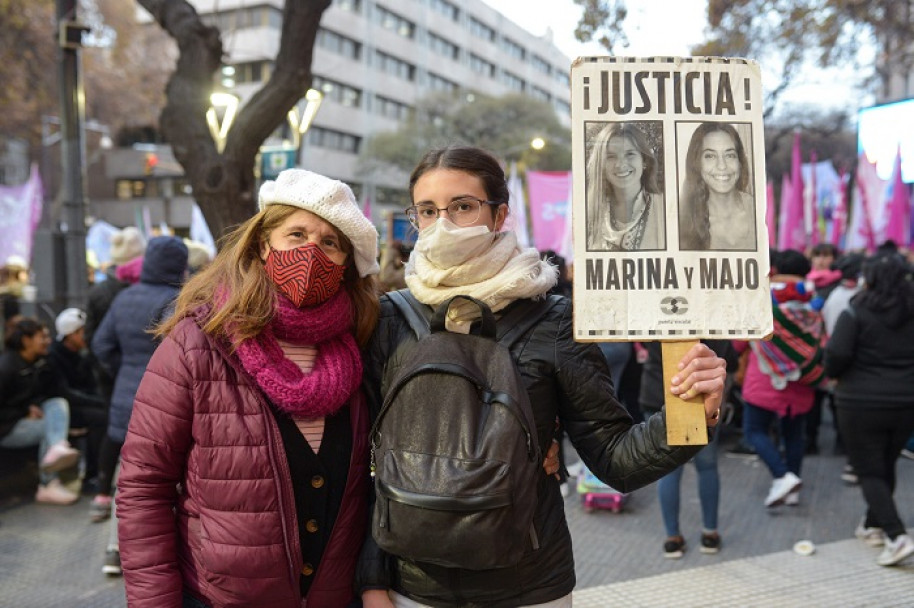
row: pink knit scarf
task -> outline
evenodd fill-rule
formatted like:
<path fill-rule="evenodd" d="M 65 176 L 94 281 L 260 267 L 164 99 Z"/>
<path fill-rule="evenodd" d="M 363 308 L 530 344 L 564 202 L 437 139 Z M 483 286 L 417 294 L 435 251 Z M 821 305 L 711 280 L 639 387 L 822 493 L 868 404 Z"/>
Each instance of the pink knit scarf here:
<path fill-rule="evenodd" d="M 362 365 L 359 350 L 352 333 L 352 315 L 349 295 L 345 290 L 341 290 L 324 304 L 304 309 L 297 308 L 285 297 L 278 293 L 274 317 L 257 337 L 243 341 L 236 351 L 243 366 L 273 403 L 281 410 L 291 415 L 309 418 L 329 416 L 339 410 L 357 389 L 361 381 Z M 305 375 L 297 364 L 285 357 L 277 339 L 297 345 L 314 345 L 318 352 L 312 371 Z"/>

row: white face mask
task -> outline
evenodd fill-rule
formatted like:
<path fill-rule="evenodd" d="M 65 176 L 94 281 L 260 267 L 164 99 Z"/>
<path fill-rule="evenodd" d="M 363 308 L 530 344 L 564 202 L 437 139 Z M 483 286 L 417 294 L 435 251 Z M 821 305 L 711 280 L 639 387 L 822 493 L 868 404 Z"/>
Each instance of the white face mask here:
<path fill-rule="evenodd" d="M 493 233 L 487 226 L 483 225 L 464 227 L 459 227 L 448 219 L 441 217 L 433 224 L 419 231 L 415 249 L 436 266 L 442 269 L 448 269 L 462 264 L 476 256 L 483 254 L 494 242 L 497 233 Z"/>

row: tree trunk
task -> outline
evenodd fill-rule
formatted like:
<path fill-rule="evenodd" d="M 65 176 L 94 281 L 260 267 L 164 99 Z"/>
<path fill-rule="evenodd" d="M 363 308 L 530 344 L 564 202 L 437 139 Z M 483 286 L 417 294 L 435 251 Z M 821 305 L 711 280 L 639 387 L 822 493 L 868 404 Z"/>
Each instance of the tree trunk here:
<path fill-rule="evenodd" d="M 180 52 L 175 71 L 167 86 L 167 101 L 160 118 L 160 127 L 165 140 L 172 146 L 176 160 L 181 164 L 193 189 L 193 196 L 200 207 L 212 233 L 217 240 L 232 227 L 247 220 L 257 211 L 254 172 L 256 156 L 262 143 L 286 118 L 287 113 L 304 95 L 311 84 L 313 48 L 322 14 L 331 5 L 331 0 L 286 0 L 283 13 L 282 38 L 271 79 L 244 104 L 229 130 L 224 151 L 220 155 L 212 138 L 205 118 L 214 84 L 214 76 L 219 69 L 224 52 L 219 30 L 203 24 L 193 7 L 185 0 L 138 0 L 176 41 Z"/>

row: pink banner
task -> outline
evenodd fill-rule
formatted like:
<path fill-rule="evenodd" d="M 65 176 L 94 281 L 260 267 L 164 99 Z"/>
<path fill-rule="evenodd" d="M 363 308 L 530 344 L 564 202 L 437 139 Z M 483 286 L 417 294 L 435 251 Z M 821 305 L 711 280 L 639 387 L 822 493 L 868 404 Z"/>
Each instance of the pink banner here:
<path fill-rule="evenodd" d="M 780 225 L 779 250 L 792 249 L 804 252 L 806 247 L 805 220 L 804 182 L 802 176 L 801 163 L 800 133 L 795 132 L 792 152 L 791 175 L 791 181 L 792 189 L 787 200 L 787 207 L 785 215 L 786 222 Z"/>
<path fill-rule="evenodd" d="M 770 179 L 766 186 L 766 222 L 768 230 L 768 239 L 770 248 L 776 248 L 776 235 L 777 229 L 774 190 L 774 184 Z"/>
<path fill-rule="evenodd" d="M 33 234 L 40 221 L 42 209 L 43 188 L 37 166 L 33 163 L 28 181 L 18 186 L 0 186 L 0 265 L 4 264 L 10 256 L 18 256 L 30 266 L 32 248 Z"/>
<path fill-rule="evenodd" d="M 570 217 L 568 205 L 571 182 L 571 171 L 549 172 L 527 171 L 527 180 L 529 199 L 529 205 L 533 231 L 533 246 L 541 251 L 550 250 L 558 251 L 562 250 L 566 221 Z"/>

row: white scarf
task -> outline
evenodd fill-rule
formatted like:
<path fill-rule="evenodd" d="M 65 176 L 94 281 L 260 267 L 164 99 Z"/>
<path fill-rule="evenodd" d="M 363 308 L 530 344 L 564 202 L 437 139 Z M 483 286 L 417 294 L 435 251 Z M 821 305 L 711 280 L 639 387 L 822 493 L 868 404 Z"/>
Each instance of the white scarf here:
<path fill-rule="evenodd" d="M 553 264 L 540 260 L 538 251 L 534 248 L 520 249 L 514 232 L 493 233 L 480 231 L 478 227 L 458 228 L 446 220 L 440 220 L 422 231 L 405 269 L 405 281 L 411 292 L 420 302 L 435 307 L 457 295 L 467 295 L 486 303 L 494 313 L 501 310 L 517 299 L 543 297 L 557 282 L 558 270 Z M 446 324 L 449 330 L 468 334 L 472 322 L 480 316 L 478 308 L 470 302 L 460 300 L 450 307 Z M 488 245 L 480 246 L 483 235 Z"/>

